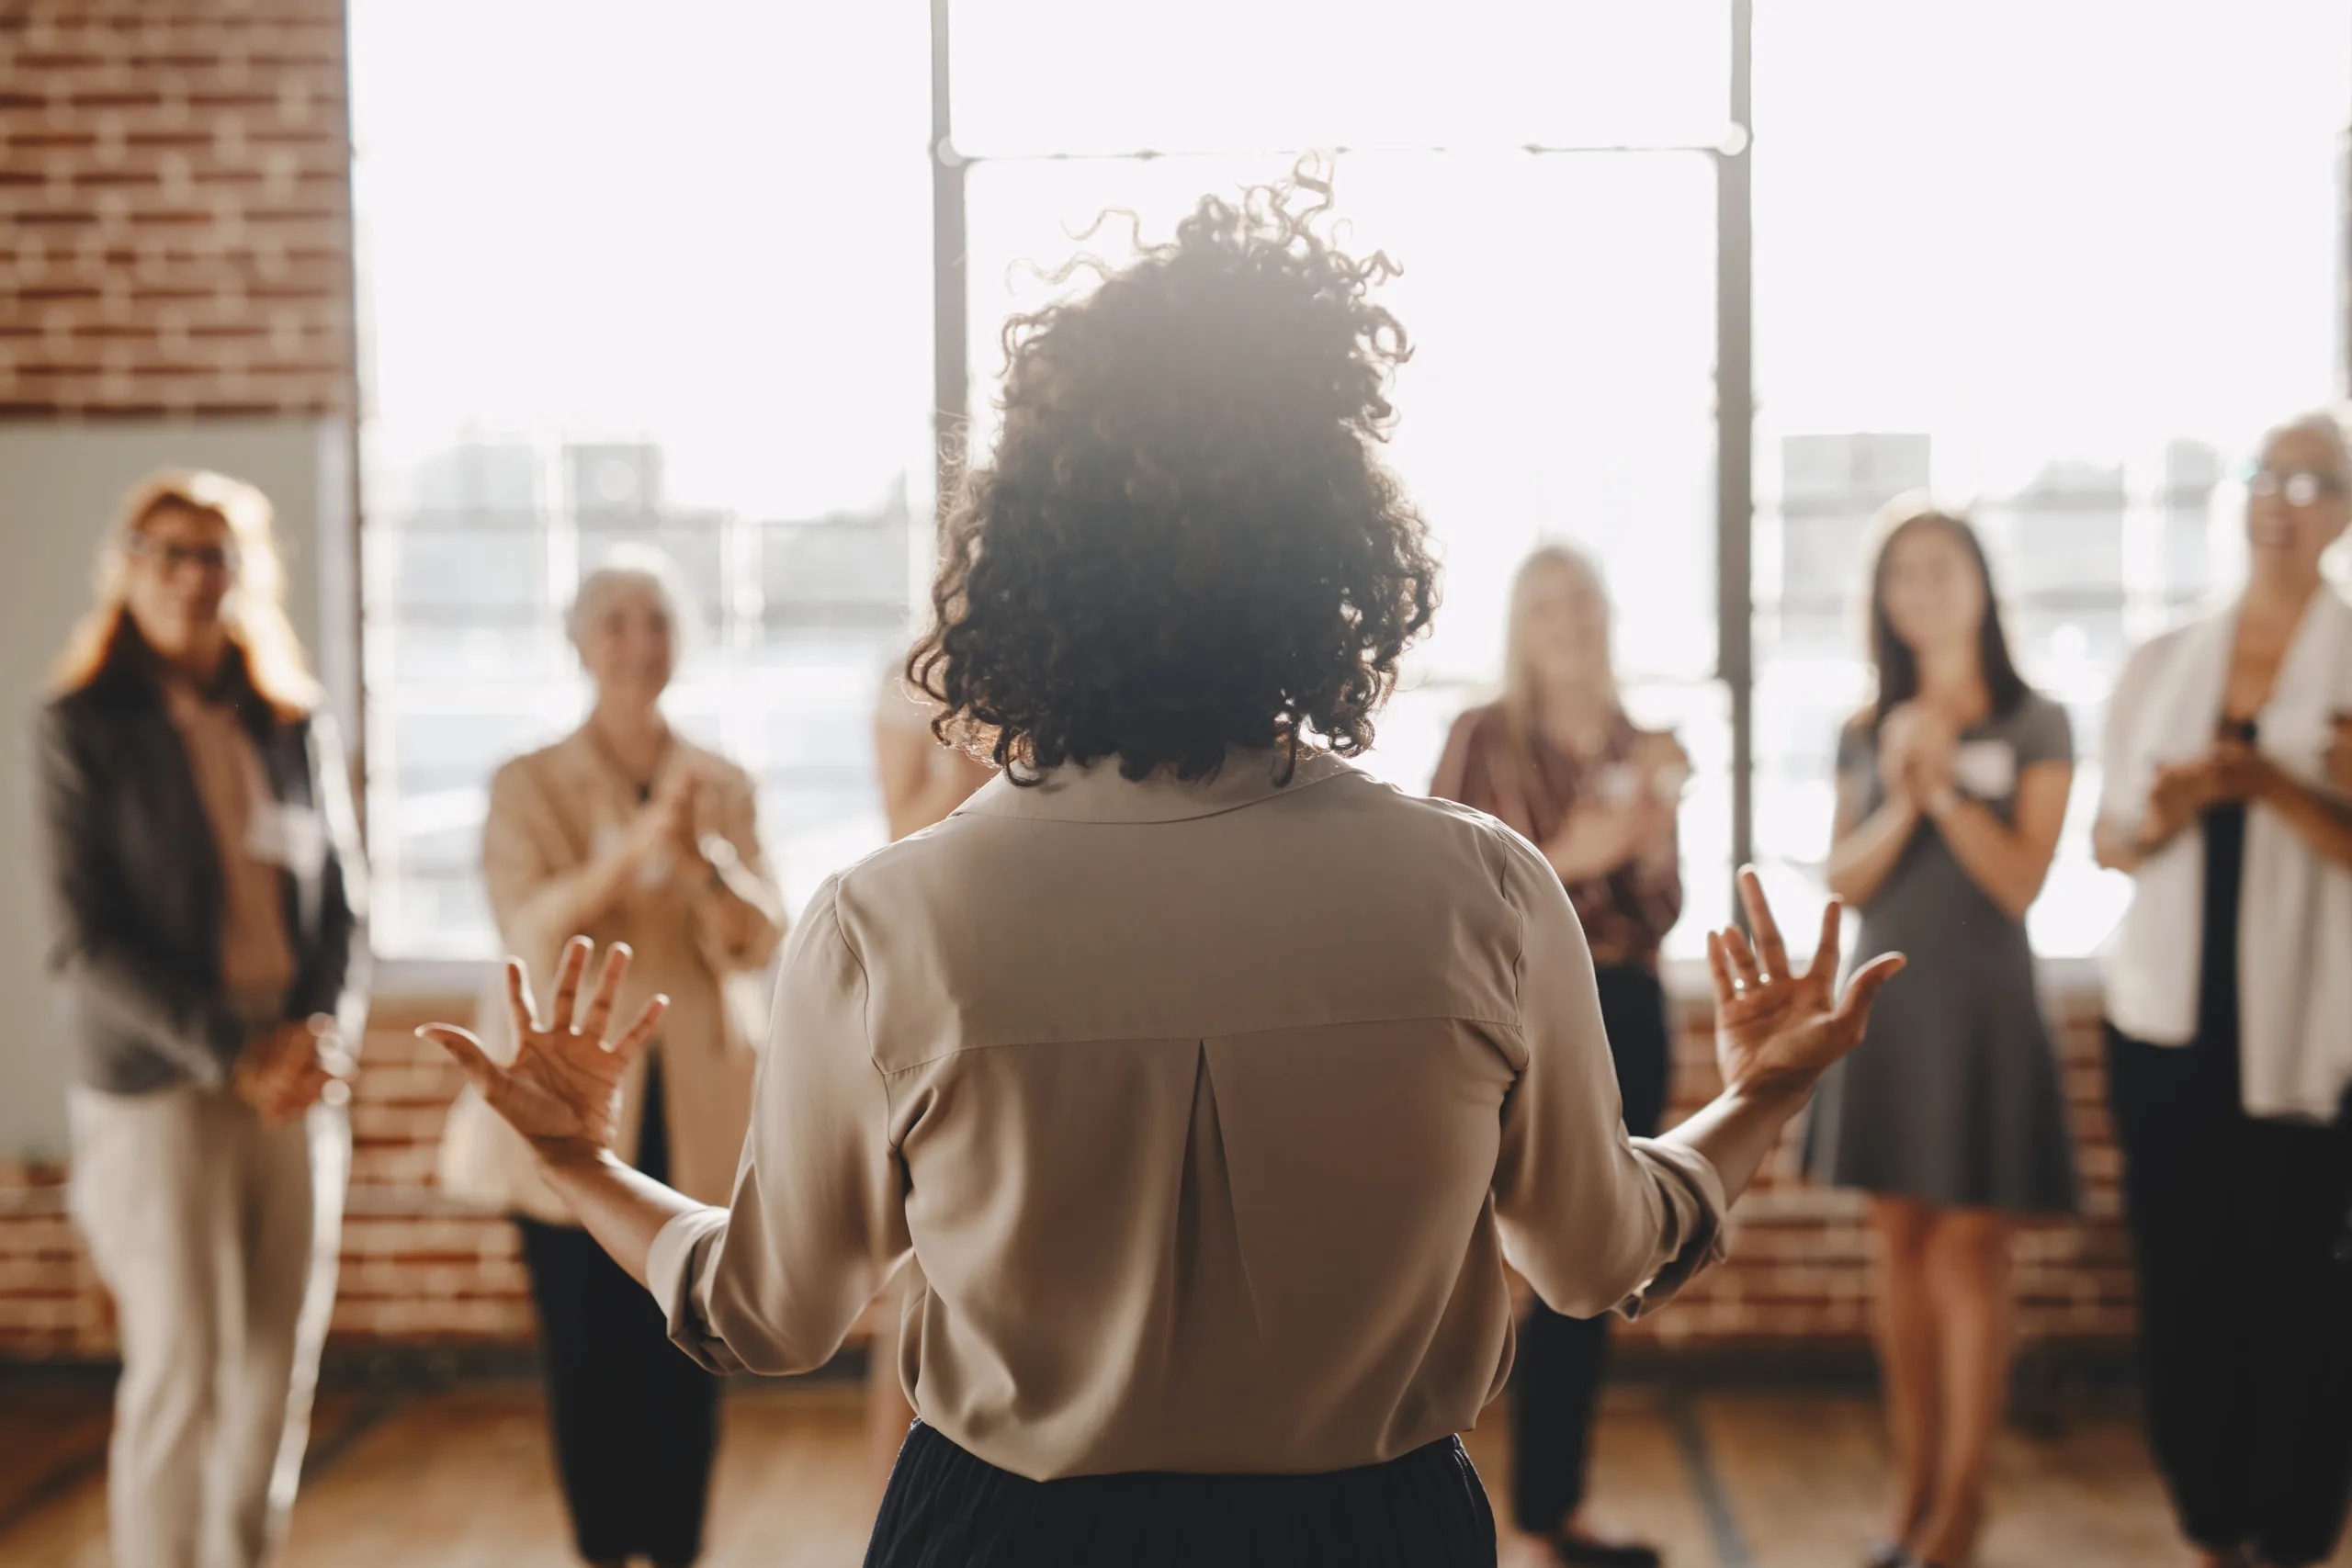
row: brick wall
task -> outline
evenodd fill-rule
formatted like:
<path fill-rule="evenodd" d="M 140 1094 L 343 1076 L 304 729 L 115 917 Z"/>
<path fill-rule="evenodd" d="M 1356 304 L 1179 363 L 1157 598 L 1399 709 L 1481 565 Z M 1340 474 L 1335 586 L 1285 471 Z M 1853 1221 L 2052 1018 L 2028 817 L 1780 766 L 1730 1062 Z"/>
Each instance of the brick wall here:
<path fill-rule="evenodd" d="M 383 1005 L 373 1023 L 353 1103 L 355 1160 L 334 1334 L 342 1346 L 518 1342 L 532 1333 L 526 1283 L 507 1224 L 456 1210 L 432 1190 L 435 1141 L 460 1077 L 439 1051 L 409 1033 L 426 1016 L 460 1017 L 463 1003 Z M 1660 1348 L 1849 1344 L 1866 1333 L 1868 1239 L 1856 1196 L 1809 1188 L 1794 1179 L 1787 1149 L 1739 1208 L 1730 1262 L 1695 1283 L 1674 1305 L 1628 1331 Z M 2068 1017 L 2061 1036 L 2088 1204 L 2082 1220 L 2029 1227 L 2017 1243 L 2023 1334 L 2041 1341 L 2111 1341 L 2131 1331 L 2129 1269 L 2117 1219 L 2116 1164 L 2104 1108 L 2095 1015 L 2084 1009 Z M 101 1357 L 112 1343 L 107 1304 L 62 1210 L 62 1170 L 0 1166 L 0 1358 Z M 1695 1029 L 1682 1043 L 1676 1073 L 1677 1106 L 1687 1113 L 1715 1089 L 1711 1043 Z"/>
<path fill-rule="evenodd" d="M 1797 1161 L 1801 1128 L 1796 1127 L 1736 1210 L 1731 1258 L 1688 1287 L 1669 1307 L 1628 1327 L 1628 1337 L 1663 1348 L 1765 1346 L 1860 1341 L 1869 1332 L 1870 1238 L 1860 1195 L 1818 1188 L 1802 1179 Z M 2062 1006 L 2056 1032 L 2084 1196 L 2083 1215 L 2067 1221 L 2036 1221 L 2021 1226 L 2014 1248 L 2020 1335 L 2039 1342 L 2116 1342 L 2132 1334 L 2133 1317 L 2129 1254 L 2120 1222 L 2120 1162 L 2109 1117 L 2097 997 L 2084 994 Z M 1688 1017 L 1676 1058 L 1673 1118 L 1694 1111 L 1721 1087 L 1703 1008 Z"/>
<path fill-rule="evenodd" d="M 354 399 L 352 239 L 344 10 L 341 0 L 36 0 L 0 7 L 0 418 L 93 414 L 251 414 L 347 412 Z"/>

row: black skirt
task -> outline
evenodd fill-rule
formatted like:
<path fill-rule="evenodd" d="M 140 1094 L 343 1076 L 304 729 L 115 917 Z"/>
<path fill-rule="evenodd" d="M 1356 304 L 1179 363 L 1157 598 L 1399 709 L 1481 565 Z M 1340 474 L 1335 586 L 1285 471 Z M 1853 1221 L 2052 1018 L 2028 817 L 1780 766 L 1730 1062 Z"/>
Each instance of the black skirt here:
<path fill-rule="evenodd" d="M 1495 1523 L 1483 1485 L 1458 1438 L 1442 1438 L 1384 1464 L 1315 1475 L 1241 1475 L 1139 1472 L 1034 1481 L 999 1470 L 919 1421 L 910 1432 L 891 1476 L 865 1562 L 868 1568 L 1494 1568 L 1498 1549 Z"/>
<path fill-rule="evenodd" d="M 659 1303 L 578 1226 L 548 1224 L 517 1216 L 523 1253 L 537 1310 L 552 1440 L 578 1554 L 591 1563 L 646 1557 L 662 1565 L 691 1563 L 699 1556 L 719 1418 L 719 1382 L 669 1341 L 667 1322 Z M 638 1169 L 664 1180 L 668 1167 L 659 1053 L 648 1059 Z"/>

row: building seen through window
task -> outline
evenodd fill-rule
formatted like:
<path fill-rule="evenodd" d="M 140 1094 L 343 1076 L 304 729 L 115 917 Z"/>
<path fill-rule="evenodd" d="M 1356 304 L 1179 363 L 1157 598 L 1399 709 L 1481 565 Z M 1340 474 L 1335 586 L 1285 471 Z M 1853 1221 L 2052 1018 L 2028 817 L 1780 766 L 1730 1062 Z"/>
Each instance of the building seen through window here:
<path fill-rule="evenodd" d="M 1050 1 L 951 7 L 947 66 L 965 243 L 952 260 L 933 254 L 927 23 L 921 7 L 870 8 L 823 28 L 781 9 L 694 6 L 659 28 L 621 6 L 354 5 L 356 172 L 368 404 L 363 465 L 370 828 L 383 875 L 379 939 L 393 955 L 486 954 L 488 928 L 471 869 L 488 770 L 577 721 L 582 693 L 559 621 L 579 573 L 615 543 L 652 543 L 678 561 L 701 623 L 672 706 L 755 771 L 792 900 L 881 836 L 863 726 L 930 563 L 935 288 L 960 288 L 973 451 L 987 454 L 1004 321 L 1089 283 L 1074 257 L 1120 261 L 1208 192 L 1230 195 L 1324 148 L 1351 249 L 1385 251 L 1403 270 L 1382 292 L 1414 339 L 1387 454 L 1442 547 L 1446 602 L 1366 764 L 1408 788 L 1425 786 L 1448 720 L 1498 677 L 1505 585 L 1527 548 L 1552 537 L 1585 546 L 1610 579 L 1625 700 L 1637 722 L 1676 728 L 1696 766 L 1680 828 L 1690 902 L 1669 956 L 1728 915 L 1740 696 L 1748 697 L 1751 842 L 1789 920 L 1808 919 L 1831 827 L 1835 734 L 1868 694 L 1859 596 L 1870 517 L 1890 497 L 1917 488 L 1972 511 L 1992 553 L 2024 674 L 2069 707 L 2085 772 L 2033 935 L 2054 956 L 2092 952 L 2125 897 L 2087 858 L 2103 701 L 2126 649 L 2241 571 L 2238 470 L 2265 422 L 2326 399 L 2336 383 L 2342 79 L 2352 15 L 2332 0 L 2259 0 L 2229 18 L 2002 0 L 1961 11 L 1807 0 L 1756 7 L 1753 140 L 1728 120 L 1728 5 L 1374 6 L 1338 36 L 1295 7 L 1112 8 Z M 1718 231 L 1718 170 L 1753 159 L 1754 516 L 1719 517 L 1716 372 L 1727 234 Z M 1745 694 L 1723 679 L 1717 540 L 1748 541 L 1753 663 Z M 1915 67 L 1928 60 L 1972 104 L 1919 103 Z M 1079 58 L 1153 60 L 1149 73 L 1071 71 Z M 1243 25 L 1259 45 L 1239 60 L 1217 42 Z"/>

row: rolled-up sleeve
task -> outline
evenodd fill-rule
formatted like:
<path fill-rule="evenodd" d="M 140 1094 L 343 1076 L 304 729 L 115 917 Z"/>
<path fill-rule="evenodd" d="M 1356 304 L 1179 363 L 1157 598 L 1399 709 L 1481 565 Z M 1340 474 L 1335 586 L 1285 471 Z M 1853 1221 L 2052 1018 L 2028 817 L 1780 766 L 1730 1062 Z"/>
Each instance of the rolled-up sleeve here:
<path fill-rule="evenodd" d="M 1506 1102 L 1494 1191 L 1507 1256 L 1548 1305 L 1566 1315 L 1588 1317 L 1613 1309 L 1632 1317 L 1658 1304 L 1724 1254 L 1724 1193 L 1718 1174 L 1705 1157 L 1691 1148 L 1628 1136 L 1589 948 L 1560 882 L 1532 848 L 1513 837 L 1507 844 L 1504 890 L 1523 919 L 1518 974 L 1518 1079 Z"/>
<path fill-rule="evenodd" d="M 649 1259 L 649 1285 L 666 1314 L 673 1340 L 712 1371 L 785 1374 L 812 1370 L 829 1359 L 865 1307 L 909 1250 L 901 1167 L 890 1139 L 888 1098 L 867 1039 L 865 976 L 839 921 L 839 879 L 827 880 L 787 942 L 769 1043 L 757 1071 L 750 1128 L 729 1206 L 697 1209 L 673 1219 L 657 1236 Z"/>

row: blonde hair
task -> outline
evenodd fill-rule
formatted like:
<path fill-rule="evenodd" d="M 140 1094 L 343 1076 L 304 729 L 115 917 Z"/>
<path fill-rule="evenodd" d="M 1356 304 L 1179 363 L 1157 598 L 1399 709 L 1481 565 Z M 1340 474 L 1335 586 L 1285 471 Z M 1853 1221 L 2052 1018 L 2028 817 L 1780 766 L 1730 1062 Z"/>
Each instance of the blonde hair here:
<path fill-rule="evenodd" d="M 1563 569 L 1581 575 L 1600 601 L 1605 622 L 1611 615 L 1604 580 L 1597 561 L 1584 550 L 1564 543 L 1553 542 L 1537 546 L 1521 563 L 1511 581 L 1507 618 L 1503 691 L 1500 701 L 1509 734 L 1522 756 L 1532 755 L 1536 726 L 1537 679 L 1529 641 L 1532 595 L 1540 574 Z M 1609 637 L 1604 636 L 1599 681 L 1611 706 L 1621 705 Z"/>
<path fill-rule="evenodd" d="M 229 640 L 239 650 L 254 690 L 282 721 L 297 720 L 316 707 L 320 693 L 284 608 L 285 573 L 273 532 L 273 510 L 266 497 L 252 484 L 207 469 L 167 469 L 152 474 L 129 491 L 100 547 L 95 582 L 96 603 L 74 626 L 52 668 L 51 694 L 63 695 L 86 688 L 125 655 L 132 628 L 128 605 L 130 546 L 160 510 L 178 508 L 216 517 L 227 527 L 236 551 L 236 568 L 220 612 Z"/>

